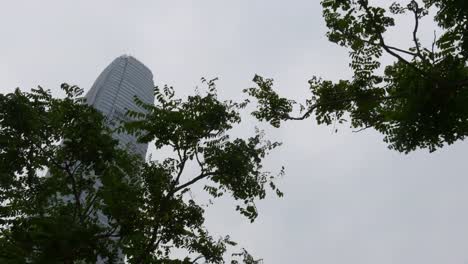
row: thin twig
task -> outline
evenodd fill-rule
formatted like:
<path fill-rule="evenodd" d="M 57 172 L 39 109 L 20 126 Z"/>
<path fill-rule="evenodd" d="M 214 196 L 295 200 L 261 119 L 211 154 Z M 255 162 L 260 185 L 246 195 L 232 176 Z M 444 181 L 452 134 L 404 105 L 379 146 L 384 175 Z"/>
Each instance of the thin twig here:
<path fill-rule="evenodd" d="M 372 126 L 369 125 L 367 126 L 357 130 L 352 131 L 353 133 L 357 133 L 365 130 L 372 127 Z"/>

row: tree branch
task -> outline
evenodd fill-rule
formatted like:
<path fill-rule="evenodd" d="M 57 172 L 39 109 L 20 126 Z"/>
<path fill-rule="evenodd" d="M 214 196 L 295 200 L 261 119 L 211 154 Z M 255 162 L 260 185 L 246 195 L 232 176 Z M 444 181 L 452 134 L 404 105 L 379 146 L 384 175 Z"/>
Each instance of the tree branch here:
<path fill-rule="evenodd" d="M 192 261 L 190 262 L 193 264 L 197 263 L 198 260 L 204 257 L 205 256 L 201 255 L 197 257 Z"/>
<path fill-rule="evenodd" d="M 178 186 L 174 189 L 173 193 L 175 193 L 180 190 L 185 188 L 195 183 L 200 180 L 209 176 L 212 176 L 216 174 L 215 172 L 211 172 L 206 173 L 202 173 L 198 176 L 187 182 Z"/>
<path fill-rule="evenodd" d="M 98 197 L 97 193 L 96 192 L 93 196 L 93 198 L 89 199 L 88 200 L 88 204 L 85 209 L 83 213 L 84 217 L 86 217 L 90 216 L 90 215 L 93 210 L 91 209 L 94 209 L 94 206 L 93 206 Z"/>
<path fill-rule="evenodd" d="M 137 258 L 135 262 L 136 263 L 143 263 L 143 258 L 144 260 L 145 255 L 149 254 L 152 250 L 154 246 L 157 239 L 157 235 L 160 224 L 159 222 L 159 220 L 153 230 L 151 237 L 147 245 L 143 251 Z"/>
<path fill-rule="evenodd" d="M 422 55 L 420 47 L 420 44 L 417 37 L 417 34 L 419 26 L 419 18 L 420 20 L 419 13 L 419 6 L 417 2 L 413 0 L 411 3 L 414 5 L 413 9 L 410 10 L 414 13 L 414 17 L 415 23 L 413 31 L 413 42 L 415 43 L 416 51 L 417 56 L 424 61 L 426 61 L 426 58 Z"/>
<path fill-rule="evenodd" d="M 178 155 L 180 160 L 179 169 L 178 173 L 173 184 L 173 186 L 172 188 L 178 184 L 181 176 L 185 167 L 185 165 L 187 161 L 187 154 L 186 156 L 187 151 L 186 148 L 181 156 L 179 149 L 177 149 Z"/>
<path fill-rule="evenodd" d="M 120 226 L 118 225 L 117 225 L 112 228 L 112 229 L 105 233 L 100 235 L 97 235 L 94 237 L 98 238 L 102 238 L 115 237 L 119 237 L 122 235 L 120 234 L 114 234 Z"/>
<path fill-rule="evenodd" d="M 195 156 L 196 160 L 200 167 L 202 173 L 204 173 L 205 170 L 203 164 L 200 160 L 198 156 L 198 143 L 195 148 Z"/>
<path fill-rule="evenodd" d="M 400 52 L 410 55 L 415 56 L 418 54 L 405 50 L 401 49 L 396 47 L 390 46 L 386 44 L 384 46 L 389 49 L 390 49 Z M 377 43 L 376 45 L 378 45 Z"/>
<path fill-rule="evenodd" d="M 415 5 L 413 10 L 411 11 L 414 13 L 414 17 L 415 23 L 413 31 L 413 42 L 415 43 L 416 49 L 418 55 L 421 56 L 421 52 L 419 47 L 419 43 L 417 37 L 417 33 L 419 25 L 418 9 L 418 5 L 416 1 L 413 0 L 412 3 Z"/>
<path fill-rule="evenodd" d="M 367 125 L 369 126 L 366 126 L 360 129 L 352 131 L 353 133 L 357 133 L 365 130 L 372 127 L 373 126 Z"/>
<path fill-rule="evenodd" d="M 80 214 L 80 222 L 81 220 L 81 211 L 81 205 L 80 196 L 77 188 L 75 179 L 73 174 L 70 170 L 69 166 L 66 162 L 64 168 L 70 179 L 72 187 L 72 189 L 75 201 L 75 206 L 74 210 L 73 219 L 76 219 L 77 214 Z"/>
<path fill-rule="evenodd" d="M 385 41 L 383 37 L 382 32 L 376 32 L 377 36 L 379 39 L 381 45 L 384 50 L 391 55 L 407 65 L 412 68 L 419 73 L 424 77 L 428 77 L 427 76 L 426 72 L 423 71 L 417 67 L 412 63 L 408 61 L 396 53 L 385 44 Z M 361 1 L 361 4 L 364 9 L 365 10 L 367 15 L 371 18 L 375 17 L 374 16 L 370 10 L 367 1 Z"/>
<path fill-rule="evenodd" d="M 417 54 L 416 53 L 405 50 L 385 44 L 385 47 L 389 49 L 393 50 L 413 56 L 417 56 Z M 375 46 L 383 46 L 379 43 L 376 43 L 369 40 L 363 39 L 353 35 L 348 35 L 348 37 L 354 38 L 364 42 L 365 43 Z"/>
<path fill-rule="evenodd" d="M 325 106 L 332 105 L 338 103 L 350 101 L 349 102 L 359 99 L 355 97 L 349 97 L 351 98 L 346 98 L 320 104 L 315 104 L 309 107 L 309 108 L 302 116 L 296 117 L 292 117 L 288 115 L 287 115 L 285 119 L 288 120 L 303 120 L 309 117 L 312 113 L 316 109 L 321 106 Z M 380 98 L 376 98 L 376 100 L 389 100 L 399 98 L 402 96 L 385 96 Z"/>

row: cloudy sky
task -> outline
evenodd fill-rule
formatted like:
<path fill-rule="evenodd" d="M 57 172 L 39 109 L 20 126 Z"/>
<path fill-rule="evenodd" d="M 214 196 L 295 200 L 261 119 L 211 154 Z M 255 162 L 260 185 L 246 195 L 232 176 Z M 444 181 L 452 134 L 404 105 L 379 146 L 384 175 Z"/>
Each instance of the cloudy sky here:
<path fill-rule="evenodd" d="M 60 95 L 58 88 L 61 82 L 76 84 L 88 90 L 99 73 L 116 57 L 124 53 L 133 55 L 153 70 L 156 85 L 171 84 L 180 95 L 191 93 L 202 77 L 219 77 L 218 88 L 224 98 L 242 98 L 241 90 L 253 85 L 251 81 L 255 73 L 275 79 L 275 85 L 283 95 L 300 100 L 307 96 L 307 80 L 315 75 L 334 80 L 350 77 L 346 50 L 328 42 L 324 36 L 326 29 L 322 20 L 319 0 L 300 1 L 258 0 L 217 1 L 213 0 L 185 1 L 97 1 L 45 0 L 39 1 L 3 0 L 0 10 L 0 92 L 5 93 L 19 87 L 26 89 L 40 85 Z M 286 175 L 279 183 L 286 196 L 280 200 L 271 196 L 259 203 L 260 215 L 254 225 L 234 212 L 232 200 L 224 199 L 208 210 L 208 226 L 216 235 L 229 234 L 252 253 L 273 264 L 284 263 L 359 264 L 468 263 L 468 182 L 466 156 L 468 152 L 468 142 L 460 142 L 431 154 L 421 151 L 405 155 L 388 150 L 380 135 L 371 130 L 353 134 L 345 125 L 336 134 L 331 127 L 318 126 L 311 120 L 287 124 L 277 130 L 246 117 L 245 129 L 236 133 L 253 133 L 254 125 L 266 129 L 268 136 L 285 143 L 266 160 L 265 168 L 274 171 L 281 165 L 286 166 Z M 411 24 L 402 19 L 400 29 L 389 33 L 388 40 L 393 43 L 405 45 Z M 428 39 L 432 36 L 433 25 L 427 22 L 423 38 Z"/>

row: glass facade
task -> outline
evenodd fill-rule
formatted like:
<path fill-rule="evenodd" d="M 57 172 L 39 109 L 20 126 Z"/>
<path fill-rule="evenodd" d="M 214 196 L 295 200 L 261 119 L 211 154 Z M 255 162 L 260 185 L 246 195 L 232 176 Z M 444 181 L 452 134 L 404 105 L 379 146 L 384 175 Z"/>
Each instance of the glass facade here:
<path fill-rule="evenodd" d="M 108 66 L 104 70 L 99 76 L 86 96 L 86 102 L 102 113 L 109 120 L 109 124 L 115 123 L 122 120 L 128 120 L 126 114 L 127 110 L 131 110 L 141 112 L 145 112 L 145 110 L 137 105 L 134 101 L 135 96 L 139 98 L 143 102 L 151 104 L 154 102 L 154 97 L 153 88 L 154 90 L 153 76 L 151 72 L 147 67 L 132 56 L 124 55 L 117 58 Z M 137 143 L 137 139 L 135 136 L 123 133 L 114 133 L 113 137 L 118 140 L 121 146 L 145 158 L 147 148 L 147 144 L 143 144 Z"/>

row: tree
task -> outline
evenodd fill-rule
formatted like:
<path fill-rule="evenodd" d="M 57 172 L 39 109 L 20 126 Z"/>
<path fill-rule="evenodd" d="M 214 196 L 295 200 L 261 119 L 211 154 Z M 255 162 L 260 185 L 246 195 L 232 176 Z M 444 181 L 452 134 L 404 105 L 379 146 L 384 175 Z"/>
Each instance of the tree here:
<path fill-rule="evenodd" d="M 159 161 L 153 160 L 146 162 L 118 147 L 118 142 L 112 138 L 112 132 L 100 113 L 83 103 L 82 90 L 75 86 L 61 85 L 67 96 L 62 99 L 52 97 L 50 93 L 40 87 L 29 92 L 17 91 L 0 96 L 0 263 L 95 263 L 99 255 L 110 263 L 115 263 L 121 249 L 130 263 L 222 263 L 228 247 L 236 245 L 229 237 L 213 238 L 204 226 L 204 208 L 189 195 L 191 187 L 197 184 L 214 197 L 230 194 L 239 204 L 235 208 L 252 222 L 257 217 L 256 200 L 265 198 L 267 188 L 272 188 L 279 196 L 283 195 L 274 184 L 275 175 L 262 171 L 262 160 L 278 143 L 265 141 L 261 132 L 247 139 L 230 139 L 229 130 L 241 121 L 239 112 L 246 104 L 218 100 L 214 80 L 205 82 L 209 85 L 206 94 L 196 94 L 183 100 L 175 98 L 173 89 L 167 86 L 163 89 L 155 88 L 156 105 L 147 105 L 135 98 L 139 104 L 148 110 L 148 114 L 128 112 L 133 121 L 118 126 L 118 132 L 127 131 L 139 135 L 141 142 L 153 142 L 157 148 L 170 147 L 176 155 Z M 232 256 L 232 263 L 261 263 L 244 250 Z M 172 253 L 175 249 L 186 251 L 186 257 L 177 260 Z M 189 163 L 197 164 L 198 170 L 186 170 Z M 46 168 L 50 172 L 44 176 Z"/>
<path fill-rule="evenodd" d="M 373 5 L 367 0 L 327 0 L 322 2 L 324 19 L 329 30 L 327 36 L 330 41 L 349 49 L 351 61 L 350 66 L 354 73 L 353 79 L 334 82 L 315 77 L 309 81 L 311 96 L 300 108 L 300 115 L 293 115 L 296 102 L 280 96 L 273 88 L 273 80 L 257 76 L 253 80 L 257 86 L 244 91 L 258 100 L 257 110 L 252 114 L 259 119 L 269 121 L 274 127 L 279 127 L 281 122 L 289 120 L 304 120 L 314 115 L 319 124 L 341 123 L 349 120 L 351 127 L 361 130 L 368 128 L 373 128 L 384 135 L 384 141 L 389 144 L 389 148 L 406 153 L 419 148 L 427 148 L 432 152 L 446 144 L 451 144 L 468 136 L 468 2 L 463 0 L 440 0 L 406 1 L 406 6 L 395 2 L 386 9 L 382 7 Z M 395 16 L 408 15 L 414 19 L 414 25 L 411 35 L 412 43 L 410 48 L 398 47 L 392 45 L 385 35 L 388 29 L 395 26 Z M 438 37 L 435 30 L 433 43 L 421 43 L 418 36 L 422 18 L 429 15 L 430 11 L 435 11 L 433 18 L 443 32 Z M 392 57 L 395 62 L 385 66 L 382 74 L 381 58 L 384 53 Z"/>

